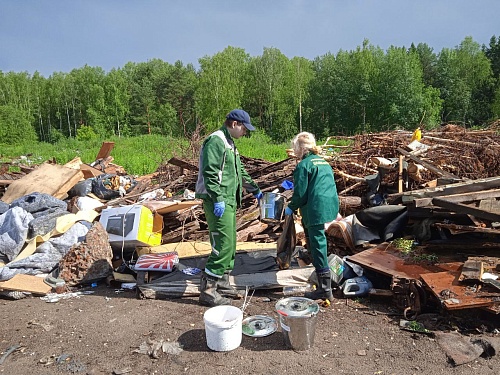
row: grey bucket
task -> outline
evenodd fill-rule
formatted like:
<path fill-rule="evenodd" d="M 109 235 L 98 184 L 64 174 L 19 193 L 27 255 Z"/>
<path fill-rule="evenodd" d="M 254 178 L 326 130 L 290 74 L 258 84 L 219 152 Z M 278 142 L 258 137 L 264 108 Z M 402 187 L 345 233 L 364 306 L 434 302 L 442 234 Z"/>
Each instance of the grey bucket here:
<path fill-rule="evenodd" d="M 261 221 L 280 221 L 283 215 L 284 210 L 285 206 L 285 198 L 281 194 L 277 193 L 268 193 L 263 193 L 260 203 L 260 215 Z"/>
<path fill-rule="evenodd" d="M 315 331 L 317 320 L 317 314 L 319 310 L 319 305 L 313 300 L 302 297 L 289 297 L 279 300 L 276 304 L 276 309 L 279 315 L 280 323 L 285 343 L 288 347 L 296 351 L 302 351 L 307 350 L 313 346 L 315 337 Z"/>

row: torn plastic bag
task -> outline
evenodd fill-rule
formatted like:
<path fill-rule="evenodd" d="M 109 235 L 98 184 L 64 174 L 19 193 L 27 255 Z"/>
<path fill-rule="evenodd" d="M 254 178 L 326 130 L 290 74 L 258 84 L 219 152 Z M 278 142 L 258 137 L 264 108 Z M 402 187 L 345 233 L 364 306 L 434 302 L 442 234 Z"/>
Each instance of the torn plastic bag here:
<path fill-rule="evenodd" d="M 93 178 L 92 184 L 92 191 L 97 197 L 101 199 L 108 200 L 122 196 L 129 192 L 133 189 L 137 183 L 132 177 L 128 176 L 120 176 L 112 174 L 103 174 Z"/>
<path fill-rule="evenodd" d="M 87 179 L 79 182 L 68 191 L 68 196 L 72 198 L 76 196 L 80 197 L 84 197 L 86 196 L 93 191 L 93 182 L 94 178 L 89 178 Z"/>

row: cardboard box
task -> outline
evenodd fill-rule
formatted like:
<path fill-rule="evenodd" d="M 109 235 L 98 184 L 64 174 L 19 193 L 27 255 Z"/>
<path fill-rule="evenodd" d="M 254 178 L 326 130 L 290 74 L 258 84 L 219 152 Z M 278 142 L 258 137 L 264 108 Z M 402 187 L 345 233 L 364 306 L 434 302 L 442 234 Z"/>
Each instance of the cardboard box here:
<path fill-rule="evenodd" d="M 109 234 L 109 240 L 111 245 L 128 247 L 137 246 L 156 246 L 161 244 L 163 221 L 163 217 L 156 213 L 153 214 L 151 210 L 144 206 L 140 205 L 130 205 L 128 206 L 104 209 L 101 213 L 100 222 Z"/>

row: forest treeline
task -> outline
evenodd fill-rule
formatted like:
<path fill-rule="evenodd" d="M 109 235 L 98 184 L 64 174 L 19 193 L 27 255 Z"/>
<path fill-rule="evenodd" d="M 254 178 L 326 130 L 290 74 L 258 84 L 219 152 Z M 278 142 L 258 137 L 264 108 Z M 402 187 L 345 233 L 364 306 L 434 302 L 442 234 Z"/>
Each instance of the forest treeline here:
<path fill-rule="evenodd" d="M 500 37 L 493 36 L 488 46 L 479 44 L 468 36 L 455 48 L 444 48 L 437 54 L 425 42 L 405 48 L 392 46 L 385 51 L 366 40 L 354 50 L 329 53 L 311 60 L 300 57 L 288 58 L 276 48 L 264 48 L 262 55 L 252 57 L 243 49 L 230 46 L 214 55 L 200 58 L 198 70 L 179 61 L 171 64 L 158 59 L 137 63 L 129 62 L 125 66 L 106 72 L 100 67 L 83 66 L 68 73 L 56 72 L 48 77 L 35 73 L 0 72 L 0 143 L 9 144 L 37 141 L 54 143 L 65 138 L 87 139 L 148 134 L 158 134 L 176 137 L 184 137 L 211 131 L 219 127 L 230 109 L 243 108 L 249 112 L 255 125 L 277 142 L 289 139 L 300 130 L 311 131 L 319 138 L 331 135 L 395 129 L 413 129 L 418 123 L 430 129 L 444 122 L 456 122 L 470 126 L 479 126 L 500 117 Z"/>

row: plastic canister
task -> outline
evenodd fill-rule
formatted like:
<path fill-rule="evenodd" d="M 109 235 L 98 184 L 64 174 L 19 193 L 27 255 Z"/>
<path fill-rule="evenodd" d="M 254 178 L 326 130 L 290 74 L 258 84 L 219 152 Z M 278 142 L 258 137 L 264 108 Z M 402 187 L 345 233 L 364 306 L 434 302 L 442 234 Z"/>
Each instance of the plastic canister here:
<path fill-rule="evenodd" d="M 284 338 L 285 344 L 292 349 L 296 351 L 306 350 L 313 346 L 315 335 L 315 330 L 317 319 L 317 314 L 319 311 L 319 305 L 314 301 L 310 299 L 302 297 L 290 297 L 278 300 L 275 307 L 280 319 L 280 324 Z"/>
<path fill-rule="evenodd" d="M 348 279 L 343 283 L 342 289 L 345 296 L 363 296 L 368 294 L 373 287 L 372 283 L 364 276 L 361 276 Z"/>
<path fill-rule="evenodd" d="M 204 314 L 204 319 L 206 334 L 207 346 L 214 351 L 229 351 L 237 348 L 240 346 L 242 338 L 242 325 L 243 313 L 239 308 L 232 306 L 227 306 L 223 305 L 210 308 Z"/>

